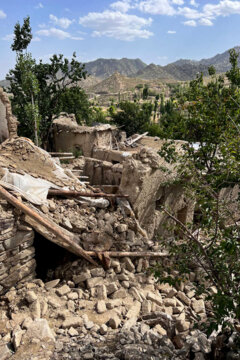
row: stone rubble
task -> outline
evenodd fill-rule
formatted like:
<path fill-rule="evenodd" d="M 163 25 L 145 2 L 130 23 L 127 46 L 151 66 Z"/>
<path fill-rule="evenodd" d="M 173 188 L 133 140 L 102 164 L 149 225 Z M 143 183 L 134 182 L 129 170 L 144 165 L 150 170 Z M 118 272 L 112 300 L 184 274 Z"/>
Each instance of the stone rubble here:
<path fill-rule="evenodd" d="M 84 260 L 80 259 L 71 263 L 71 272 L 63 273 L 64 280 L 55 279 L 45 283 L 37 279 L 11 288 L 6 294 L 1 297 L 1 322 L 5 324 L 1 332 L 0 347 L 4 355 L 0 355 L 0 359 L 39 360 L 80 359 L 119 359 L 155 359 L 208 359 L 207 355 L 211 352 L 212 340 L 207 339 L 206 334 L 194 329 L 195 319 L 200 310 L 201 321 L 206 321 L 207 315 L 203 300 L 197 297 L 188 298 L 190 282 L 181 284 L 182 291 L 166 284 L 159 284 L 145 268 L 138 272 L 143 261 L 139 259 L 124 258 L 120 260 L 114 259 L 109 270 L 87 264 Z M 153 265 L 156 260 L 150 260 L 148 265 Z M 127 281 L 129 286 L 124 286 Z M 25 358 L 22 354 L 23 349 Z"/>

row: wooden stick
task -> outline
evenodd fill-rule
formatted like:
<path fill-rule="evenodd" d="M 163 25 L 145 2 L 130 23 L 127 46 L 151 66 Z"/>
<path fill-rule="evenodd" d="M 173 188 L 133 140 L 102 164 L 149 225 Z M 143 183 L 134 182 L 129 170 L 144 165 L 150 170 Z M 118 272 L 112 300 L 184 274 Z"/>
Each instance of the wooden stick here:
<path fill-rule="evenodd" d="M 116 194 L 98 193 L 91 193 L 74 191 L 64 190 L 54 190 L 50 189 L 48 192 L 48 195 L 55 196 L 62 196 L 81 197 L 109 197 L 115 198 L 117 197 L 126 198 L 130 197 L 128 195 Z"/>
<path fill-rule="evenodd" d="M 73 153 L 71 152 L 61 152 L 63 153 L 59 152 L 50 152 L 48 153 L 52 156 L 73 156 Z"/>
<path fill-rule="evenodd" d="M 95 265 L 97 265 L 97 264 L 80 246 L 62 232 L 57 226 L 41 216 L 41 215 L 34 210 L 30 208 L 26 205 L 18 200 L 0 185 L 0 195 L 11 204 L 15 207 L 20 210 L 24 213 L 28 215 L 36 221 L 38 222 L 45 227 L 65 243 L 69 245 L 70 247 L 74 247 L 76 251 L 79 255 L 83 257 L 91 263 Z"/>
<path fill-rule="evenodd" d="M 98 257 L 99 254 L 104 254 L 105 256 L 112 257 L 166 257 L 170 255 L 166 252 L 167 253 L 161 252 L 152 252 L 148 251 L 138 252 L 129 252 L 111 251 L 96 252 L 92 251 L 86 251 L 87 254 L 91 256 Z"/>

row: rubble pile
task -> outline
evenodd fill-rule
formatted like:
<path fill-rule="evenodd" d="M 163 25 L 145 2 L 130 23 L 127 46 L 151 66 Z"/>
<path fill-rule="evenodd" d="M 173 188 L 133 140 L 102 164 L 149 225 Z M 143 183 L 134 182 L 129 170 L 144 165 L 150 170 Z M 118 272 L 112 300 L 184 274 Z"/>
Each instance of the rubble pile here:
<path fill-rule="evenodd" d="M 35 146 L 29 139 L 17 137 L 13 132 L 15 124 L 9 133 L 10 138 L 0 143 L 0 360 L 115 359 L 174 359 L 209 360 L 212 356 L 216 334 L 209 338 L 193 326 L 197 323 L 201 325 L 207 322 L 212 310 L 207 300 L 196 291 L 201 279 L 201 271 L 190 272 L 188 279 L 175 286 L 161 283 L 154 277 L 152 269 L 159 263 L 164 266 L 173 268 L 172 276 L 178 276 L 174 271 L 173 259 L 166 253 L 161 252 L 159 234 L 165 242 L 174 234 L 164 232 L 168 220 L 161 207 L 164 203 L 182 223 L 190 222 L 194 211 L 194 200 L 186 198 L 183 188 L 176 184 L 166 186 L 166 181 L 177 179 L 176 171 L 172 166 L 167 173 L 163 168 L 166 162 L 155 152 L 163 145 L 155 141 L 152 148 L 147 147 L 152 140 L 142 135 L 126 140 L 123 134 L 109 125 L 91 128 L 79 127 L 72 118 L 67 120 L 63 115 L 55 124 L 55 137 L 63 144 L 76 150 L 82 149 L 85 156 L 61 166 L 59 159 L 52 158 L 49 153 Z M 36 279 L 39 274 L 36 265 L 43 268 L 48 256 L 45 239 L 64 248 L 65 254 L 74 253 L 76 260 L 70 260 L 66 255 L 58 267 L 54 261 L 58 254 L 50 251 L 52 265 L 48 266 L 47 277 Z M 226 345 L 226 359 L 231 360 L 234 356 L 234 339 Z M 103 190 L 90 185 L 109 186 L 108 193 L 102 194 Z M 91 185 L 81 180 L 89 172 Z M 216 289 L 212 286 L 211 291 L 216 294 Z M 12 117 L 6 125 L 11 126 Z M 140 139 L 144 144 L 135 144 Z M 39 261 L 38 250 L 42 257 Z"/>
<path fill-rule="evenodd" d="M 96 202 L 96 200 L 88 200 L 84 199 L 80 200 L 74 199 L 55 199 L 49 200 L 49 207 L 44 209 L 47 214 L 57 223 L 68 230 L 78 235 L 79 243 L 85 250 L 101 251 L 116 250 L 134 251 L 148 249 L 154 243 L 147 240 L 147 236 L 144 231 L 140 229 L 135 217 L 131 216 L 133 212 L 123 200 L 118 200 L 123 207 L 111 208 L 108 200 L 106 200 L 107 208 L 103 209 L 100 208 L 105 202 Z"/>
<path fill-rule="evenodd" d="M 141 359 L 140 354 L 145 354 L 146 359 L 175 359 L 187 359 L 191 350 L 196 353 L 195 359 L 205 359 L 204 354 L 208 354 L 211 350 L 210 342 L 202 332 L 200 346 L 196 345 L 201 336 L 193 329 L 194 323 L 198 316 L 204 321 L 206 320 L 206 311 L 203 299 L 196 296 L 191 282 L 184 283 L 177 289 L 165 284 L 158 284 L 153 276 L 146 271 L 149 265 L 154 265 L 155 260 L 137 259 L 124 258 L 120 261 L 115 259 L 111 261 L 111 266 L 109 270 L 87 264 L 84 260 L 75 261 L 64 274 L 65 280 L 55 279 L 45 283 L 40 280 L 33 280 L 25 284 L 19 284 L 8 291 L 1 299 L 1 318 L 0 323 L 4 321 L 6 327 L 1 330 L 1 344 L 7 344 L 15 350 L 14 359 L 32 360 L 37 359 L 77 359 L 81 355 L 81 359 Z M 188 340 L 195 336 L 195 341 Z M 23 349 L 25 357 L 21 357 Z M 42 342 L 45 338 L 44 347 Z"/>

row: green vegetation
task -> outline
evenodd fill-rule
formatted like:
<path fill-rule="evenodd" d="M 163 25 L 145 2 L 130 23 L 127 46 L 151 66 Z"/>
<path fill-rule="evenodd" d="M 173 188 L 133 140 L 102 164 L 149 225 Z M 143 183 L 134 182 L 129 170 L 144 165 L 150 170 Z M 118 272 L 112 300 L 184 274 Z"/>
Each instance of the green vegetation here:
<path fill-rule="evenodd" d="M 201 281 L 196 281 L 196 287 L 198 295 L 202 294 L 212 303 L 212 320 L 207 324 L 201 324 L 208 327 L 208 330 L 217 329 L 218 325 L 233 326 L 233 322 L 228 320 L 239 321 L 240 315 L 240 265 L 239 261 L 240 251 L 240 230 L 237 216 L 240 210 L 238 198 L 229 201 L 220 195 L 222 189 L 227 188 L 232 189 L 239 184 L 240 136 L 240 71 L 237 65 L 238 56 L 233 49 L 230 53 L 231 70 L 226 74 L 230 84 L 226 86 L 221 76 L 216 76 L 214 69 L 210 67 L 211 81 L 205 86 L 201 74 L 197 79 L 190 82 L 189 87 L 174 101 L 173 111 L 179 110 L 178 136 L 188 141 L 184 146 L 184 154 L 177 153 L 173 143 L 162 149 L 161 154 L 168 161 L 178 163 L 178 179 L 182 179 L 181 184 L 185 187 L 187 194 L 196 200 L 197 208 L 193 224 L 184 224 L 166 209 L 162 209 L 173 219 L 175 226 L 182 230 L 176 233 L 176 237 L 179 241 L 170 244 L 169 251 L 178 259 L 174 264 L 174 270 L 179 272 L 179 277 L 172 276 L 173 269 L 164 268 L 168 275 L 164 276 L 161 268 L 156 269 L 156 275 L 163 282 L 176 283 L 187 277 L 192 270 L 198 268 Z M 165 137 L 176 138 L 175 130 L 178 126 L 174 120 L 174 126 L 165 127 Z M 197 141 L 198 147 L 193 146 Z"/>
<path fill-rule="evenodd" d="M 122 128 L 127 134 L 127 136 L 131 136 L 135 133 L 139 133 L 144 132 L 146 127 L 150 122 L 153 106 L 152 104 L 147 102 L 142 104 L 135 102 L 134 103 L 126 101 L 119 104 L 120 111 L 116 112 L 117 113 L 112 113 L 112 121 Z"/>
<path fill-rule="evenodd" d="M 79 82 L 87 76 L 84 65 L 77 61 L 75 52 L 71 60 L 67 59 L 61 54 L 52 56 L 49 63 L 37 62 L 27 50 L 27 48 L 32 38 L 29 17 L 26 17 L 22 26 L 18 23 L 15 26 L 14 35 L 15 35 L 11 50 L 16 51 L 16 64 L 14 69 L 11 69 L 6 79 L 10 80 L 10 91 L 13 95 L 12 102 L 13 113 L 17 116 L 19 123 L 19 135 L 25 136 L 35 140 L 36 144 L 40 144 L 45 148 L 49 145 L 51 128 L 54 117 L 58 116 L 60 112 L 64 111 L 75 114 L 78 122 L 90 122 L 91 111 L 90 106 L 84 91 L 79 88 Z"/>

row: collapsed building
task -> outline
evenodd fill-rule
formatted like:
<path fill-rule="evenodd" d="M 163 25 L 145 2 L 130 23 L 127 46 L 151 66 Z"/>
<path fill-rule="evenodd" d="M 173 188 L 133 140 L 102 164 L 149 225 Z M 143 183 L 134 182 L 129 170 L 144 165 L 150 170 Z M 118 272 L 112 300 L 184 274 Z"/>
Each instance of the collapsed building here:
<path fill-rule="evenodd" d="M 171 185 L 177 178 L 177 169 L 173 165 L 166 163 L 164 159 L 158 155 L 164 143 L 162 139 L 146 136 L 136 136 L 127 141 L 125 133 L 116 129 L 116 127 L 109 125 L 103 125 L 92 127 L 79 126 L 73 118 L 68 118 L 68 121 L 64 116 L 55 120 L 53 124 L 55 151 L 71 151 L 80 150 L 83 155 L 79 160 L 75 160 L 71 167 L 74 169 L 79 169 L 83 170 L 83 175 L 87 176 L 91 185 L 99 186 L 113 190 L 117 188 L 119 192 L 128 195 L 133 210 L 142 227 L 147 231 L 149 239 L 159 236 L 165 236 L 168 227 L 166 223 L 167 217 L 161 209 L 161 206 L 165 206 L 180 220 L 185 224 L 190 223 L 193 218 L 194 208 L 194 201 L 185 195 L 184 188 L 180 185 Z M 183 142 L 177 140 L 175 143 L 179 151 Z"/>
<path fill-rule="evenodd" d="M 167 265 L 171 260 L 166 252 L 161 251 L 159 237 L 163 236 L 165 242 L 173 232 L 167 225 L 169 221 L 161 210 L 162 205 L 166 206 L 184 223 L 193 217 L 194 205 L 192 200 L 187 199 L 180 185 L 167 185 L 178 176 L 173 166 L 168 173 L 163 170 L 165 163 L 157 152 L 163 146 L 160 140 L 145 136 L 136 136 L 130 139 L 110 125 L 102 125 L 91 128 L 79 127 L 72 117 L 56 119 L 54 124 L 55 158 L 45 151 L 35 146 L 31 140 L 17 136 L 17 122 L 11 113 L 6 94 L 0 91 L 0 128 L 2 136 L 0 147 L 0 265 L 0 359 L 27 360 L 68 359 L 152 359 L 203 359 L 211 350 L 211 341 L 202 333 L 193 329 L 196 318 L 206 321 L 209 309 L 203 298 L 197 295 L 192 282 L 201 280 L 201 272 L 191 272 L 188 280 L 175 287 L 157 282 L 149 269 L 158 262 Z M 81 151 L 82 155 L 75 159 L 71 156 L 61 164 L 59 160 L 66 152 Z"/>

